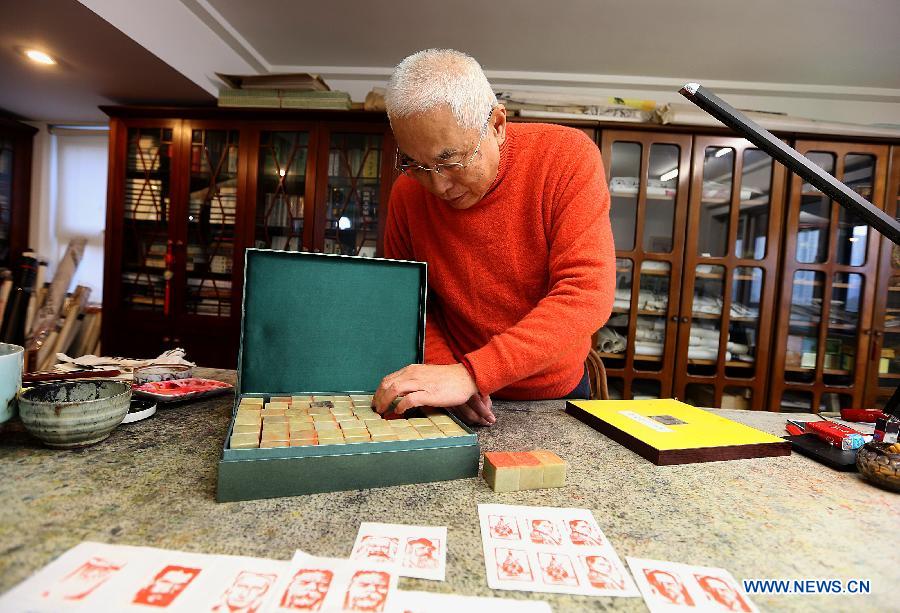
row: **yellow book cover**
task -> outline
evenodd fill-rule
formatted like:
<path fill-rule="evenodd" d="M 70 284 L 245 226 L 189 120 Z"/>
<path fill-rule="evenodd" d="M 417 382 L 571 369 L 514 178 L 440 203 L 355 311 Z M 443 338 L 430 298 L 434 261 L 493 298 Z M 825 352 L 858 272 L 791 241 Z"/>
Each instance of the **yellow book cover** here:
<path fill-rule="evenodd" d="M 565 411 L 635 452 L 658 465 L 664 465 L 772 456 L 789 455 L 791 447 L 788 441 L 709 412 L 672 399 L 653 400 L 615 400 L 569 401 Z"/>

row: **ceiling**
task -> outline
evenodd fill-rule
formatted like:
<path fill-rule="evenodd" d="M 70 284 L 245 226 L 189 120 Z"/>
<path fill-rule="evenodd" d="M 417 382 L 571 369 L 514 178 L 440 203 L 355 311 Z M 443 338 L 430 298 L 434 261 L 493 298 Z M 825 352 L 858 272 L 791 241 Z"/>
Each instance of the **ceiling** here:
<path fill-rule="evenodd" d="M 427 47 L 452 47 L 471 53 L 487 70 L 615 75 L 859 87 L 900 89 L 900 2 L 896 0 L 614 0 L 520 0 L 512 1 L 454 0 L 450 2 L 361 2 L 354 0 L 319 2 L 288 0 L 206 0 L 267 63 L 277 66 L 394 66 L 409 53 Z"/>
<path fill-rule="evenodd" d="M 84 6 L 75 0 L 0 0 L 0 92 L 0 110 L 25 119 L 67 122 L 102 121 L 106 117 L 97 107 L 101 105 L 132 103 L 194 105 L 215 103 L 214 97 Z M 37 47 L 50 53 L 61 62 L 53 67 L 39 66 L 24 58 L 19 49 L 25 47 Z"/>
<path fill-rule="evenodd" d="M 382 84 L 395 64 L 407 54 L 425 47 L 454 47 L 478 58 L 495 86 L 535 89 L 550 87 L 675 92 L 676 84 L 691 80 L 713 83 L 723 92 L 860 101 L 884 105 L 900 124 L 900 22 L 900 0 L 607 0 L 403 2 L 276 0 L 33 0 L 0 0 L 0 108 L 29 119 L 84 121 L 103 119 L 97 104 L 213 104 L 218 85 L 215 72 L 256 73 L 298 71 L 318 72 L 359 101 L 373 84 Z M 62 65 L 46 71 L 25 62 L 16 47 L 42 45 L 62 59 Z"/>

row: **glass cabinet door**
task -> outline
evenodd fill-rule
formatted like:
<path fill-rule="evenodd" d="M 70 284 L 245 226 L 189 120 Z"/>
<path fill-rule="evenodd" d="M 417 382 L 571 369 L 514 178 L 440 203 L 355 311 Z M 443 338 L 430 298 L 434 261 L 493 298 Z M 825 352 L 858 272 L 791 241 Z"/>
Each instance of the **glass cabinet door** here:
<path fill-rule="evenodd" d="M 687 175 L 689 171 L 690 137 L 630 132 L 607 131 L 602 133 L 602 154 L 607 171 L 611 203 L 610 215 L 617 256 L 616 290 L 612 315 L 605 326 L 594 335 L 594 345 L 604 363 L 611 397 L 628 399 L 665 397 L 671 395 L 676 324 L 683 253 L 683 235 L 687 196 Z"/>
<path fill-rule="evenodd" d="M 837 411 L 842 407 L 862 406 L 872 334 L 872 307 L 876 282 L 878 242 L 861 219 L 795 175 L 792 179 L 783 264 L 785 284 L 790 290 L 782 293 L 770 388 L 771 410 L 806 412 Z M 877 206 L 882 208 L 887 166 L 887 146 L 797 142 L 796 149 Z"/>
<path fill-rule="evenodd" d="M 867 383 L 866 408 L 883 408 L 889 398 L 900 384 L 900 247 L 884 237 L 880 237 L 880 255 L 878 281 L 875 301 L 873 335 L 873 348 L 868 366 L 870 372 Z M 887 191 L 886 210 L 900 220 L 900 147 L 892 147 L 891 175 Z"/>
<path fill-rule="evenodd" d="M 697 406 L 748 409 L 764 409 L 768 346 L 772 328 L 771 318 L 760 314 L 770 313 L 775 303 L 780 225 L 785 179 L 783 167 L 775 165 L 771 157 L 743 139 L 715 137 L 697 137 L 694 141 L 693 156 L 695 172 L 692 178 L 682 299 L 679 322 L 675 396 Z"/>
<path fill-rule="evenodd" d="M 309 158 L 310 134 L 305 131 L 262 131 L 260 137 L 256 186 L 256 201 L 253 245 L 258 248 L 294 251 L 308 250 L 310 242 L 305 235 L 305 229 L 313 224 L 306 224 L 307 163 Z"/>
<path fill-rule="evenodd" d="M 322 251 L 329 253 L 374 257 L 379 249 L 379 218 L 382 183 L 380 178 L 382 163 L 384 135 L 379 133 L 332 132 L 329 137 L 326 172 L 327 180 L 324 208 L 324 240 Z"/>
<path fill-rule="evenodd" d="M 186 213 L 187 239 L 184 246 L 184 263 L 185 281 L 182 288 L 181 312 L 185 314 L 224 318 L 232 316 L 232 283 L 235 254 L 235 229 L 237 221 L 237 207 L 239 152 L 239 131 L 231 129 L 207 129 L 194 127 L 190 132 L 190 166 L 188 199 Z"/>
<path fill-rule="evenodd" d="M 172 211 L 171 207 L 173 140 L 173 127 L 128 127 L 126 133 L 126 144 L 122 198 L 122 221 L 120 306 L 127 310 L 148 311 L 168 315 L 172 306 L 172 293 L 173 257 L 170 230 Z"/>

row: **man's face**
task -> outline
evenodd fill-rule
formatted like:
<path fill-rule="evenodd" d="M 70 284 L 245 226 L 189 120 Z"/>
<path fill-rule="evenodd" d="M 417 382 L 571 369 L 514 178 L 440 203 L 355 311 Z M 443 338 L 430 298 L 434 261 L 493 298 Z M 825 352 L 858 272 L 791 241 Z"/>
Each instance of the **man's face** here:
<path fill-rule="evenodd" d="M 191 580 L 192 576 L 181 571 L 172 570 L 167 572 L 153 583 L 150 588 L 151 594 L 170 594 L 178 591 Z"/>
<path fill-rule="evenodd" d="M 228 592 L 227 603 L 231 608 L 241 608 L 249 606 L 267 591 L 269 584 L 268 580 L 262 576 L 250 573 L 242 573 Z"/>
<path fill-rule="evenodd" d="M 423 113 L 401 118 L 392 118 L 391 124 L 400 152 L 421 165 L 430 167 L 440 163 L 459 162 L 465 164 L 478 146 L 481 133 L 479 129 L 464 130 L 459 126 L 448 105 L 441 105 Z M 466 168 L 438 175 L 434 172 L 412 174 L 428 191 L 455 209 L 468 209 L 480 201 L 496 177 L 499 165 L 499 146 L 505 137 L 505 109 L 498 105 L 494 110 L 479 146 L 478 152 Z"/>
<path fill-rule="evenodd" d="M 586 558 L 588 567 L 593 571 L 607 576 L 611 574 L 612 568 L 608 560 L 601 556 L 590 556 Z"/>
<path fill-rule="evenodd" d="M 719 602 L 730 603 L 734 600 L 734 591 L 725 582 L 713 577 L 706 578 L 706 586 L 708 590 Z"/>
<path fill-rule="evenodd" d="M 362 610 L 377 610 L 385 601 L 389 587 L 388 577 L 385 573 L 371 572 L 362 572 L 354 577 L 348 589 L 347 600 L 351 608 Z"/>
<path fill-rule="evenodd" d="M 412 553 L 414 557 L 419 558 L 428 558 L 432 557 L 433 552 L 434 548 L 429 545 L 422 543 L 414 543 L 412 546 Z"/>
<path fill-rule="evenodd" d="M 575 520 L 570 524 L 573 531 L 576 532 L 586 533 L 590 531 L 587 523 L 583 520 Z"/>
<path fill-rule="evenodd" d="M 298 573 L 293 579 L 289 587 L 288 606 L 294 608 L 308 608 L 320 602 L 324 597 L 328 590 L 331 578 L 325 573 L 321 571 L 309 571 Z"/>
<path fill-rule="evenodd" d="M 679 600 L 681 596 L 680 585 L 676 579 L 667 573 L 663 572 L 658 572 L 654 574 L 655 582 L 660 592 L 668 598 L 674 601 Z"/>
<path fill-rule="evenodd" d="M 364 539 L 365 548 L 366 557 L 379 559 L 392 560 L 392 540 L 386 537 L 369 537 Z"/>

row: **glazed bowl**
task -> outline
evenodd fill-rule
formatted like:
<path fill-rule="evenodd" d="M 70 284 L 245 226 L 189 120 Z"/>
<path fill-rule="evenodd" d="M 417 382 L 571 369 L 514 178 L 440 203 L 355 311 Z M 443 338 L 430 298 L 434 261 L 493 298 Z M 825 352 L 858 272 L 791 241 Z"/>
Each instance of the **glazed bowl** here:
<path fill-rule="evenodd" d="M 106 380 L 86 380 L 46 384 L 24 390 L 19 396 L 19 413 L 25 429 L 49 447 L 66 448 L 82 447 L 105 440 L 115 427 L 120 424 L 128 412 L 132 393 L 130 385 L 125 382 Z"/>
<path fill-rule="evenodd" d="M 179 364 L 171 365 L 152 365 L 136 368 L 133 372 L 133 382 L 134 386 L 138 386 L 147 383 L 163 381 L 185 379 L 193 376 L 193 370 L 190 366 Z"/>
<path fill-rule="evenodd" d="M 4 343 L 0 343 L 0 425 L 15 415 L 17 395 L 21 387 L 23 370 L 24 350 L 22 346 Z"/>
<path fill-rule="evenodd" d="M 868 480 L 887 489 L 900 492 L 900 443 L 891 444 L 880 442 L 871 442 L 865 444 L 858 452 L 856 461 L 857 467 L 861 475 Z"/>

